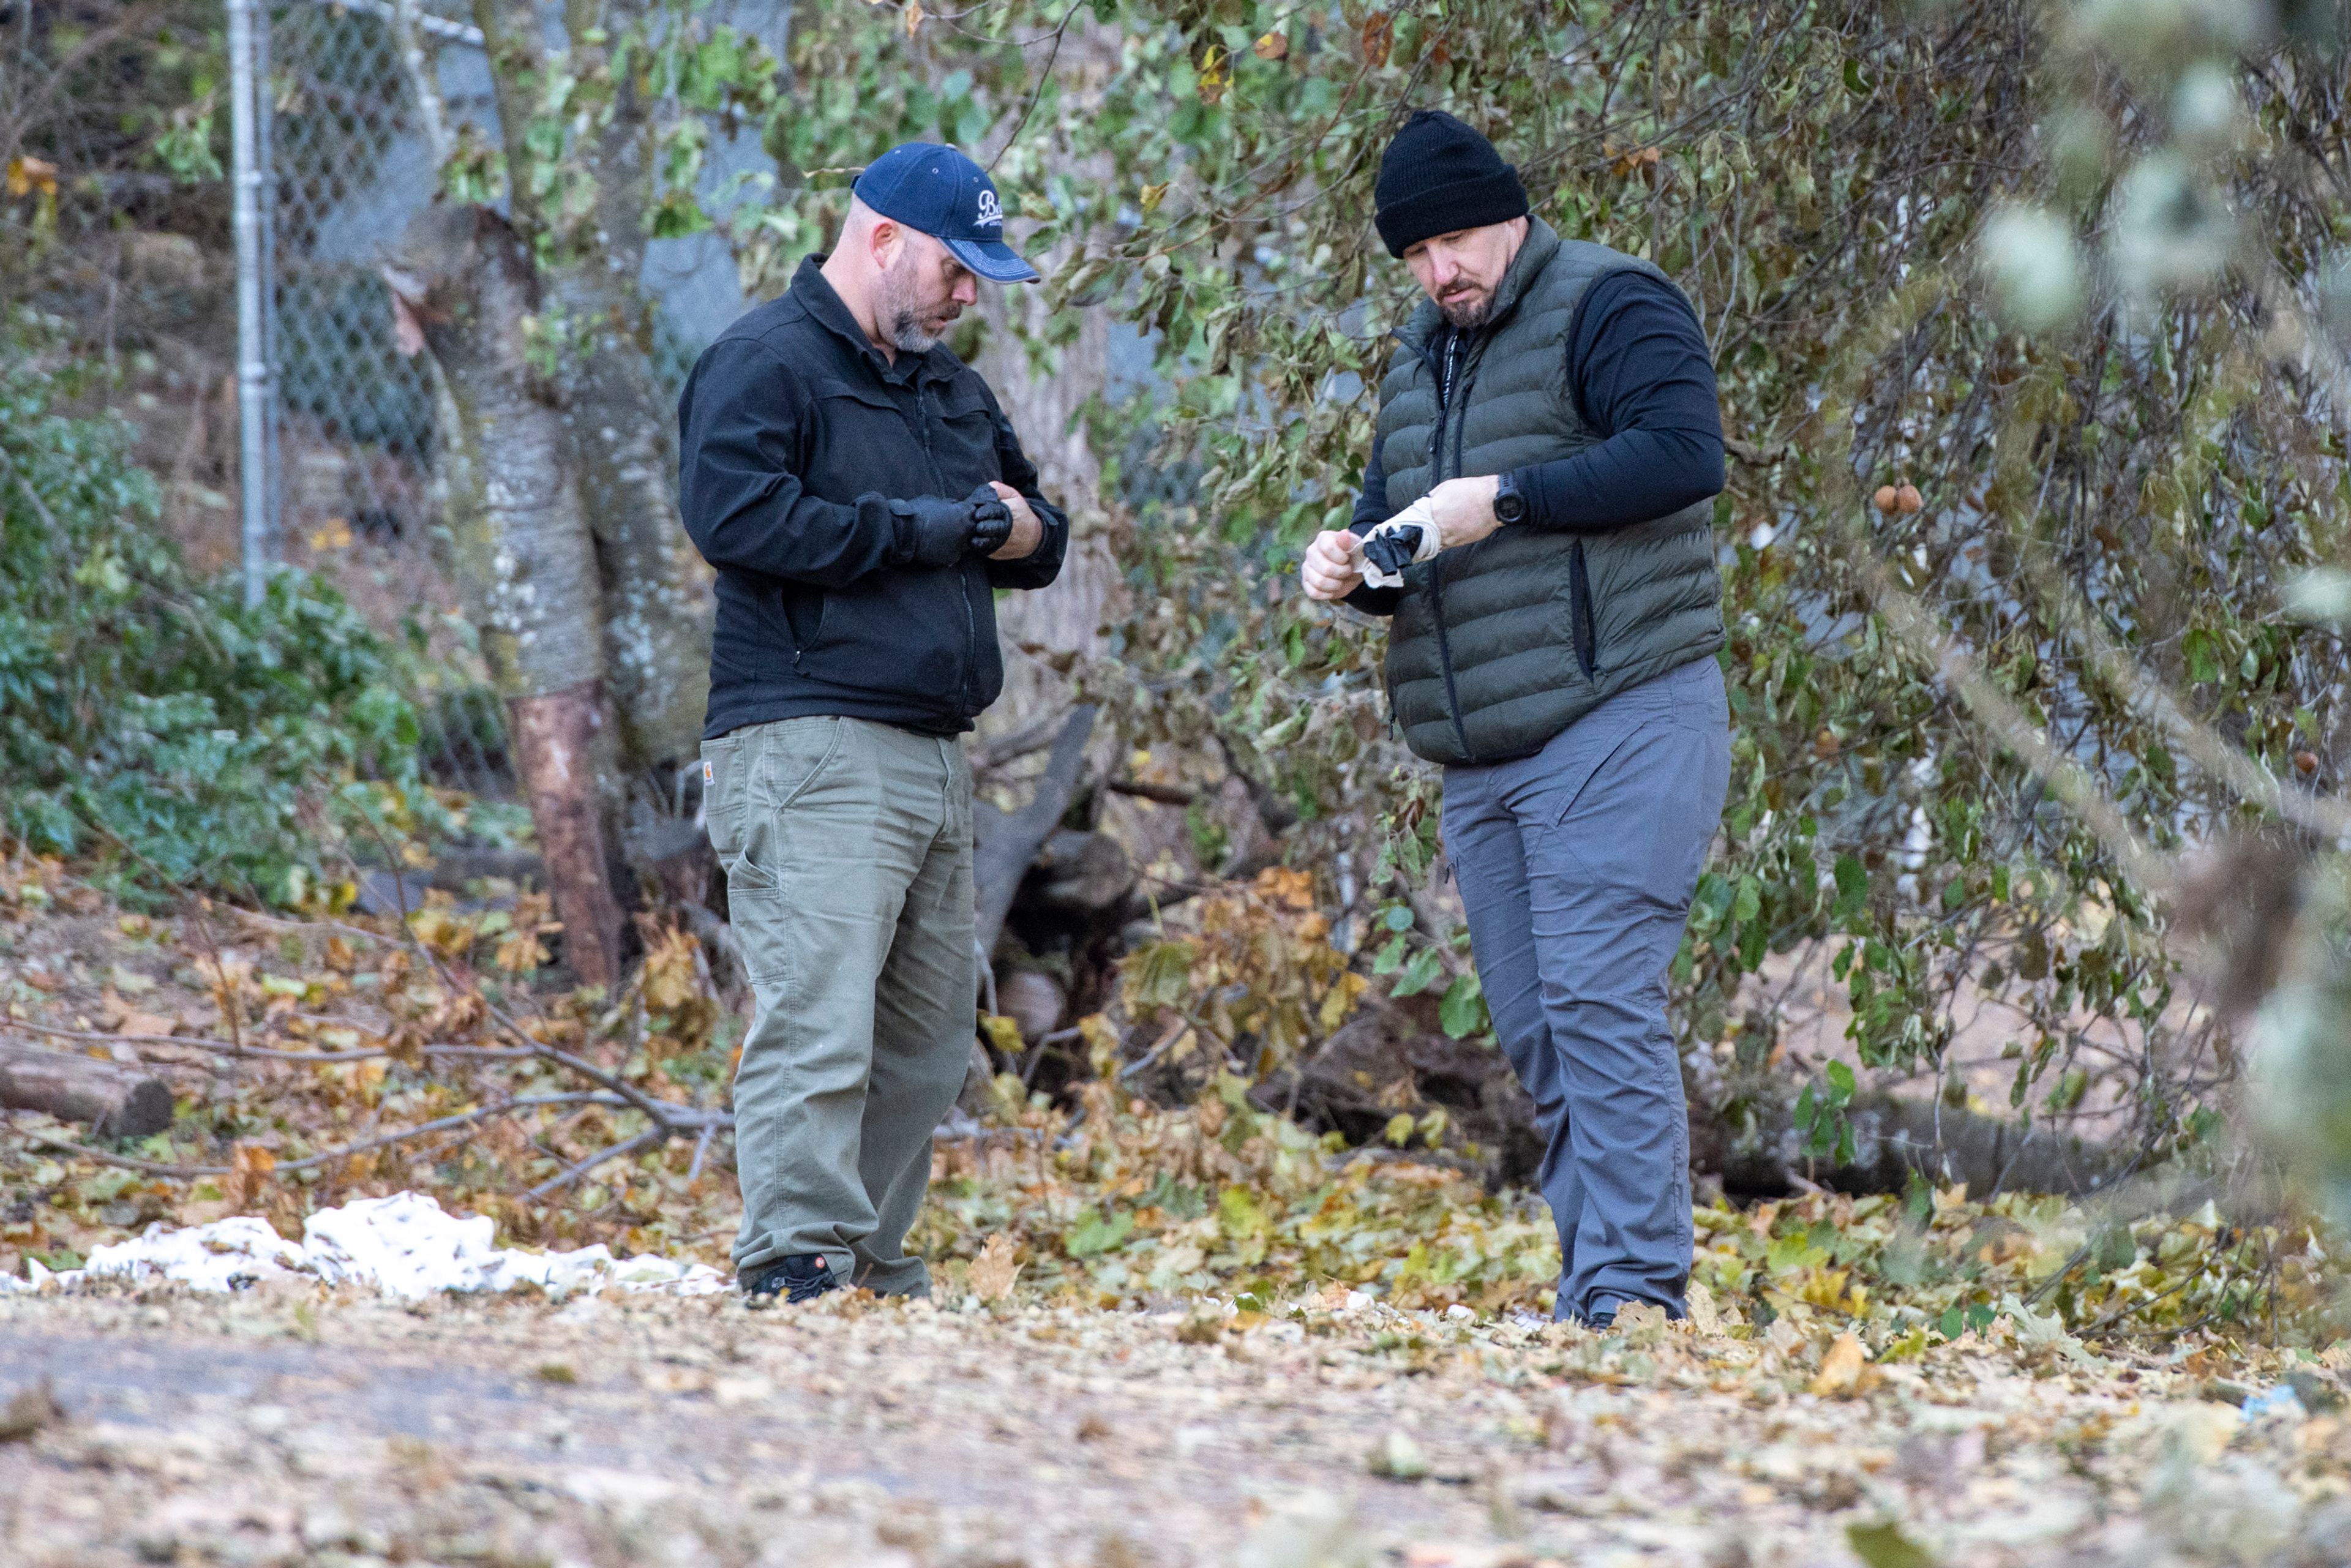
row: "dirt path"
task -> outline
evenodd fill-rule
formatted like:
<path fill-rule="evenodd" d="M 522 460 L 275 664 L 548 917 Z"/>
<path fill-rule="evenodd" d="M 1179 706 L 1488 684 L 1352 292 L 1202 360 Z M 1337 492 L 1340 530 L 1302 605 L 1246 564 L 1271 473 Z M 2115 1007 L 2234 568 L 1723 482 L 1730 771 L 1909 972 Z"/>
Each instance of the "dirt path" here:
<path fill-rule="evenodd" d="M 1953 1364 L 1949 1379 L 1891 1375 L 1865 1398 L 1820 1400 L 1769 1375 L 1734 1376 L 1669 1343 L 1643 1348 L 1383 1312 L 1286 1314 L 1217 1333 L 1207 1320 L 1032 1308 L 962 1313 L 893 1306 L 751 1314 L 729 1299 L 399 1304 L 299 1291 L 0 1301 L 0 1385 L 50 1380 L 65 1416 L 0 1449 L 0 1559 L 30 1566 L 129 1563 L 834 1563 L 918 1568 L 1134 1568 L 1200 1563 L 1304 1568 L 1364 1563 L 1844 1563 L 1855 1561 L 1847 1527 L 1894 1521 L 1956 1563 L 2346 1561 L 2351 1518 L 2322 1505 L 2342 1485 L 2342 1427 L 2318 1419 L 2248 1429 L 2223 1406 L 2141 1401 L 2129 1384 Z M 1374 1448 L 1424 1477 L 1374 1474 Z"/>

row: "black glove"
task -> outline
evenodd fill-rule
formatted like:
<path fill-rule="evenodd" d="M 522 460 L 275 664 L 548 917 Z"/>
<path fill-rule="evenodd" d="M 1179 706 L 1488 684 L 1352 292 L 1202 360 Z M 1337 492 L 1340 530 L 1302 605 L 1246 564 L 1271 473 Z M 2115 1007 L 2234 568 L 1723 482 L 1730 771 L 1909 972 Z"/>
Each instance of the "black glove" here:
<path fill-rule="evenodd" d="M 1004 545 L 1012 531 L 1013 518 L 1008 506 L 991 486 L 982 484 L 965 503 L 974 509 L 974 522 L 967 549 L 972 556 L 984 557 L 991 555 Z"/>
<path fill-rule="evenodd" d="M 1008 507 L 992 488 L 985 486 L 960 502 L 928 497 L 893 501 L 893 510 L 911 519 L 914 542 L 913 565 L 935 568 L 950 566 L 972 555 L 987 555 L 1001 546 L 1009 534 L 1012 521 Z"/>

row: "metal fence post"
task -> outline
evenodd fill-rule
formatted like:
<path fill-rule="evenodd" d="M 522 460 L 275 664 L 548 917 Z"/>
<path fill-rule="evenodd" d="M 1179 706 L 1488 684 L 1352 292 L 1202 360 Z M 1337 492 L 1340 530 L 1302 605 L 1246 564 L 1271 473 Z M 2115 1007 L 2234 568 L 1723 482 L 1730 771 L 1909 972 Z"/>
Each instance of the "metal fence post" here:
<path fill-rule="evenodd" d="M 267 352 L 266 252 L 262 209 L 265 192 L 263 116 L 267 112 L 266 86 L 257 68 L 262 0 L 226 0 L 231 75 L 233 166 L 233 224 L 237 264 L 238 381 L 240 443 L 241 545 L 245 603 L 250 608 L 260 604 L 266 588 L 273 476 L 269 436 L 271 368 Z"/>

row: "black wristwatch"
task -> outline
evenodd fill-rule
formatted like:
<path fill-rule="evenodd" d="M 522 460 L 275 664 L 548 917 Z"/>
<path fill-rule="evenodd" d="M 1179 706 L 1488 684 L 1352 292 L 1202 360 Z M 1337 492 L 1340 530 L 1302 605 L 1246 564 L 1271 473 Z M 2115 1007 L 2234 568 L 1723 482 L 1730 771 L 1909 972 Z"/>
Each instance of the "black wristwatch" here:
<path fill-rule="evenodd" d="M 1526 499 L 1518 487 L 1514 473 L 1505 473 L 1499 477 L 1492 506 L 1494 515 L 1498 522 L 1504 525 L 1514 525 L 1524 521 L 1527 510 Z"/>

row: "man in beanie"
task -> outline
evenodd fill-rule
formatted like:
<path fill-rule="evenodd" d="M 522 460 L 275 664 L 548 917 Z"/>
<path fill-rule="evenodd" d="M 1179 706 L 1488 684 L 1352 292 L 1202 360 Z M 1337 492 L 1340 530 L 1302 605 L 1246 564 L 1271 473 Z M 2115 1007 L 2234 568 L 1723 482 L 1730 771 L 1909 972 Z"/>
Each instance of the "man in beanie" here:
<path fill-rule="evenodd" d="M 692 539 L 717 570 L 717 613 L 704 747 L 705 816 L 758 1002 L 734 1089 L 744 1215 L 733 1258 L 751 1304 L 805 1301 L 851 1282 L 885 1293 L 927 1293 L 925 1266 L 902 1249 L 931 1174 L 931 1134 L 965 1082 L 977 1000 L 970 776 L 958 737 L 1002 689 L 994 591 L 1041 588 L 1056 579 L 1069 533 L 989 388 L 938 340 L 987 280 L 1009 284 L 1038 276 L 1004 242 L 1001 200 L 987 175 L 955 148 L 910 142 L 862 171 L 836 249 L 805 261 L 784 295 L 745 314 L 702 355 L 680 400 L 682 517 Z"/>
<path fill-rule="evenodd" d="M 1394 717 L 1415 753 L 1444 766 L 1443 835 L 1498 1036 L 1536 1105 L 1548 1143 L 1540 1179 L 1560 1230 L 1563 1261 L 1556 1315 L 1603 1325 L 1627 1301 L 1652 1301 L 1680 1317 L 1692 1252 L 1687 1111 L 1664 984 L 1725 798 L 1730 764 L 1711 499 L 1724 482 L 1719 414 L 1708 344 L 1690 304 L 1656 266 L 1594 244 L 1563 239 L 1533 215 L 1517 173 L 1476 131 L 1447 114 L 1413 114 L 1386 150 L 1376 181 L 1377 231 L 1429 297 L 1397 334 L 1353 528 L 1316 538 L 1301 570 L 1307 592 L 1393 619 L 1384 671 Z M 1367 557 L 1400 584 L 1367 586 L 1365 537 L 1399 514 Z"/>

